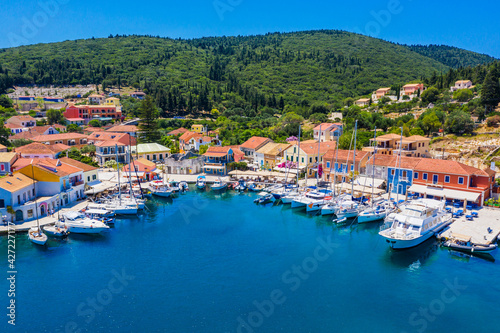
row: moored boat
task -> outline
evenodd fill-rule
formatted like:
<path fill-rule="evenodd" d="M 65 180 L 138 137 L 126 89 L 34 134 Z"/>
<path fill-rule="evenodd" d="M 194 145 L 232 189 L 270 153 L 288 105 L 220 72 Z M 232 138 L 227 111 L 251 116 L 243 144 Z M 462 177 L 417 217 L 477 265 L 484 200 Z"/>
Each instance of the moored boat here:
<path fill-rule="evenodd" d="M 211 186 L 212 190 L 222 190 L 227 188 L 227 183 L 222 181 L 219 177 Z"/>
<path fill-rule="evenodd" d="M 197 178 L 196 187 L 199 189 L 204 189 L 206 186 L 206 177 L 204 176 L 198 176 Z"/>
<path fill-rule="evenodd" d="M 40 227 L 33 227 L 29 229 L 28 233 L 28 237 L 31 242 L 38 245 L 45 245 L 46 241 L 47 243 L 48 236 L 41 232 L 42 231 L 38 228 Z"/>
<path fill-rule="evenodd" d="M 457 234 L 452 234 L 451 238 L 445 241 L 442 245 L 453 250 L 475 254 L 489 254 L 497 249 L 497 244 L 476 244 L 472 243 L 470 236 L 461 235 Z"/>
<path fill-rule="evenodd" d="M 59 226 L 53 225 L 47 225 L 43 227 L 43 231 L 48 235 L 52 237 L 65 237 L 69 234 L 68 230 Z"/>

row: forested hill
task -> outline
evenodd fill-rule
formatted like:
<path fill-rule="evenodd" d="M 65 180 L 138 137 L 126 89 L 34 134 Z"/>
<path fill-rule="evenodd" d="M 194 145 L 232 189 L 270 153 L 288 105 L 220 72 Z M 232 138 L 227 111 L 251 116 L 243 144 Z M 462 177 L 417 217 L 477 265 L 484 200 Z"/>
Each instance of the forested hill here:
<path fill-rule="evenodd" d="M 455 69 L 462 67 L 472 67 L 493 62 L 497 59 L 486 54 L 482 54 L 454 47 L 443 45 L 430 45 L 408 45 L 407 47 L 411 50 L 425 56 L 433 59 Z"/>
<path fill-rule="evenodd" d="M 165 112 L 189 112 L 199 110 L 209 110 L 213 107 L 252 107 L 256 109 L 263 107 L 279 108 L 283 103 L 306 106 L 318 102 L 336 103 L 347 97 L 354 97 L 367 94 L 380 87 L 402 84 L 429 76 L 436 72 L 447 71 L 449 67 L 438 61 L 422 55 L 407 47 L 360 35 L 341 31 L 325 30 L 238 37 L 218 37 L 187 40 L 162 38 L 149 36 L 111 36 L 107 38 L 78 40 L 47 44 L 40 44 L 0 50 L 0 89 L 13 85 L 57 85 L 102 83 L 106 86 L 133 86 L 153 95 L 158 106 Z"/>

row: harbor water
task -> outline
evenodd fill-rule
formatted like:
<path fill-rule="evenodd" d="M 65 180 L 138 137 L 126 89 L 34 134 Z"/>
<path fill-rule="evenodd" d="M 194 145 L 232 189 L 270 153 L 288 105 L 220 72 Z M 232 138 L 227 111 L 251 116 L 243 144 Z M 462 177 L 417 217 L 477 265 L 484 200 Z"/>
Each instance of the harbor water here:
<path fill-rule="evenodd" d="M 404 251 L 392 251 L 378 233 L 379 223 L 332 225 L 332 216 L 324 217 L 295 210 L 283 205 L 255 205 L 255 194 L 200 192 L 191 187 L 191 191 L 172 199 L 153 198 L 147 205 L 148 210 L 136 217 L 117 218 L 115 227 L 99 235 L 72 235 L 64 240 L 50 239 L 45 247 L 33 246 L 23 232 L 16 237 L 16 327 L 7 324 L 8 289 L 7 236 L 1 236 L 2 261 L 0 265 L 5 276 L 0 284 L 0 299 L 4 313 L 0 331 L 40 332 L 307 332 L 500 332 L 499 304 L 500 300 L 500 262 L 461 255 L 439 247 L 435 240 L 430 240 L 418 247 Z"/>

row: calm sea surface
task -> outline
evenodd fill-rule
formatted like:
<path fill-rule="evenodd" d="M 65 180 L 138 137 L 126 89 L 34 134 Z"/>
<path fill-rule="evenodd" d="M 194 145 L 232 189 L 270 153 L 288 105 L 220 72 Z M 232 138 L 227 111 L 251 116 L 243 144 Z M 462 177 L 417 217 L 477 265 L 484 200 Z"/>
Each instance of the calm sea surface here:
<path fill-rule="evenodd" d="M 199 192 L 193 189 L 173 200 L 154 199 L 148 205 L 149 211 L 137 217 L 117 219 L 115 227 L 99 236 L 73 235 L 62 241 L 50 239 L 45 249 L 32 245 L 25 234 L 17 235 L 16 258 L 16 331 L 26 332 L 331 332 L 500 332 L 500 263 L 457 255 L 439 247 L 433 239 L 414 249 L 401 252 L 391 251 L 378 233 L 378 223 L 340 227 L 332 224 L 331 219 L 298 212 L 286 206 L 258 206 L 253 203 L 254 194 Z M 4 277 L 0 285 L 2 315 L 1 332 L 13 329 L 8 323 L 7 237 L 0 237 L 2 255 L 0 264 Z"/>

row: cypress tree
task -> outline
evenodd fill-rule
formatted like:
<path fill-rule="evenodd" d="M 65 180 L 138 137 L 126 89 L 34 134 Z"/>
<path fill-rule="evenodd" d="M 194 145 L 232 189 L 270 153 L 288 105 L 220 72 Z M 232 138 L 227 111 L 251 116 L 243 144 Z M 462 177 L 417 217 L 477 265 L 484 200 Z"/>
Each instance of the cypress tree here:
<path fill-rule="evenodd" d="M 158 142 L 160 139 L 160 134 L 159 134 L 157 121 L 158 115 L 158 111 L 155 106 L 152 98 L 148 95 L 141 103 L 139 107 L 139 114 L 141 119 L 139 123 L 139 131 L 140 129 L 139 141 L 143 143 L 149 143 Z"/>

